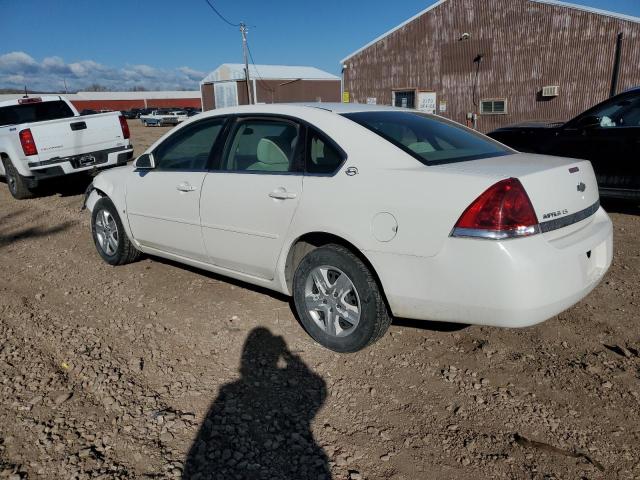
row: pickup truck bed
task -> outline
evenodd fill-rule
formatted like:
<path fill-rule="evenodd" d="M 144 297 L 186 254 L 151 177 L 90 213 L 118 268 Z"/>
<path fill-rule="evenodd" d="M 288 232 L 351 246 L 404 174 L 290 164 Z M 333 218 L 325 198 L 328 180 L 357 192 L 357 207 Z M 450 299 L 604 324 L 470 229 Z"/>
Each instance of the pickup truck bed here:
<path fill-rule="evenodd" d="M 80 116 L 71 103 L 59 96 L 47 97 L 23 98 L 16 101 L 0 102 L 0 175 L 6 176 L 8 185 L 14 197 L 23 198 L 31 196 L 31 192 L 42 180 L 90 170 L 106 168 L 124 164 L 133 157 L 133 149 L 129 140 L 129 130 L 125 118 L 118 112 Z"/>

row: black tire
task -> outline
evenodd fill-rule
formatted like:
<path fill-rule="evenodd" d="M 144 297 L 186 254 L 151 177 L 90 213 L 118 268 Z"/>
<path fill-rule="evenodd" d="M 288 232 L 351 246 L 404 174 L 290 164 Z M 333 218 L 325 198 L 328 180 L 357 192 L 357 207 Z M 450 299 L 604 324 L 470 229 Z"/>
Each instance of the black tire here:
<path fill-rule="evenodd" d="M 91 230 L 94 243 L 98 252 L 105 262 L 115 266 L 119 265 L 123 265 L 137 261 L 141 257 L 141 252 L 137 250 L 128 237 L 116 208 L 109 198 L 103 197 L 97 201 L 92 211 Z M 110 217 L 117 228 L 117 243 L 115 248 L 103 247 L 103 242 L 98 234 L 106 236 L 105 229 L 100 225 L 107 224 L 111 224 L 112 222 L 105 222 L 103 214 L 106 210 L 108 219 Z M 110 226 L 110 233 L 114 229 Z M 113 246 L 113 242 L 109 245 Z"/>
<path fill-rule="evenodd" d="M 26 178 L 19 174 L 9 159 L 3 160 L 6 180 L 10 192 L 14 198 L 19 200 L 33 197 L 34 195 L 33 191 L 28 187 Z"/>
<path fill-rule="evenodd" d="M 328 349 L 343 353 L 358 351 L 379 340 L 388 330 L 392 319 L 378 283 L 370 270 L 359 257 L 347 248 L 336 244 L 330 244 L 311 251 L 302 260 L 296 270 L 293 280 L 293 295 L 295 307 L 302 324 L 311 337 Z M 310 284 L 312 272 L 326 267 L 335 268 L 334 275 L 345 274 L 355 289 L 355 295 L 351 293 L 355 306 L 359 301 L 359 323 L 343 331 L 351 331 L 344 336 L 331 335 L 317 323 L 326 323 L 324 313 L 320 314 L 321 320 L 314 319 L 306 304 L 306 290 Z M 350 325 L 337 313 L 338 322 L 349 327 Z M 337 279 L 333 284 L 337 286 Z M 318 292 L 317 287 L 312 287 Z"/>

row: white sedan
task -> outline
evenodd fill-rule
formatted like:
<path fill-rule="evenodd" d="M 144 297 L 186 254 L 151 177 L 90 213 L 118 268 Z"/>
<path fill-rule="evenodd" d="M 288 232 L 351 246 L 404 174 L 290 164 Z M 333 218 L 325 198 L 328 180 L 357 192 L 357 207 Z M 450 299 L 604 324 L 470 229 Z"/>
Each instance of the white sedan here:
<path fill-rule="evenodd" d="M 168 258 L 293 296 L 299 318 L 310 335 L 323 346 L 339 352 L 355 352 L 382 337 L 394 317 L 520 328 L 542 322 L 580 301 L 601 281 L 612 260 L 612 222 L 599 204 L 598 188 L 590 162 L 585 161 L 519 153 L 454 122 L 410 110 L 351 104 L 317 104 L 313 105 L 256 105 L 217 110 L 193 117 L 161 138 L 131 165 L 99 173 L 89 191 L 86 205 L 92 212 L 92 233 L 99 255 L 113 266 L 134 261 L 142 253 Z"/>

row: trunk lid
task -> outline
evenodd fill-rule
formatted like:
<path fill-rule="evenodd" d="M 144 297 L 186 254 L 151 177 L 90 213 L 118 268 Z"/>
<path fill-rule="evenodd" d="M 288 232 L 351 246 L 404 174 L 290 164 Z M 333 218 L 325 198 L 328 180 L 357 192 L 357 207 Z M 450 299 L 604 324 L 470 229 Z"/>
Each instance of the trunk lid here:
<path fill-rule="evenodd" d="M 110 112 L 108 113 L 73 117 L 34 123 L 25 126 L 30 128 L 36 144 L 40 161 L 43 161 L 59 157 L 65 157 L 98 151 L 125 145 L 126 144 L 119 121 L 119 112 Z"/>
<path fill-rule="evenodd" d="M 542 228 L 543 233 L 556 231 L 580 222 L 596 212 L 599 199 L 598 185 L 590 161 L 541 155 L 517 153 L 517 154 L 476 160 L 465 162 L 441 165 L 434 167 L 467 175 L 484 176 L 491 180 L 489 184 L 510 177 L 518 178 L 526 190 Z"/>

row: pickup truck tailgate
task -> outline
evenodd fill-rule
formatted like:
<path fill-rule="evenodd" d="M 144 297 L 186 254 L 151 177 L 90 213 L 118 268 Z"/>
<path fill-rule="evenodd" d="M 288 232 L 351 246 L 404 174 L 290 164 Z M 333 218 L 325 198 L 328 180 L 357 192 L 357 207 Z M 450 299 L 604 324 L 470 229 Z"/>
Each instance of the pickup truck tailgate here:
<path fill-rule="evenodd" d="M 74 117 L 35 123 L 29 126 L 38 150 L 39 161 L 44 161 L 57 158 L 93 152 L 126 145 L 119 119 L 119 111 L 100 114 Z"/>

